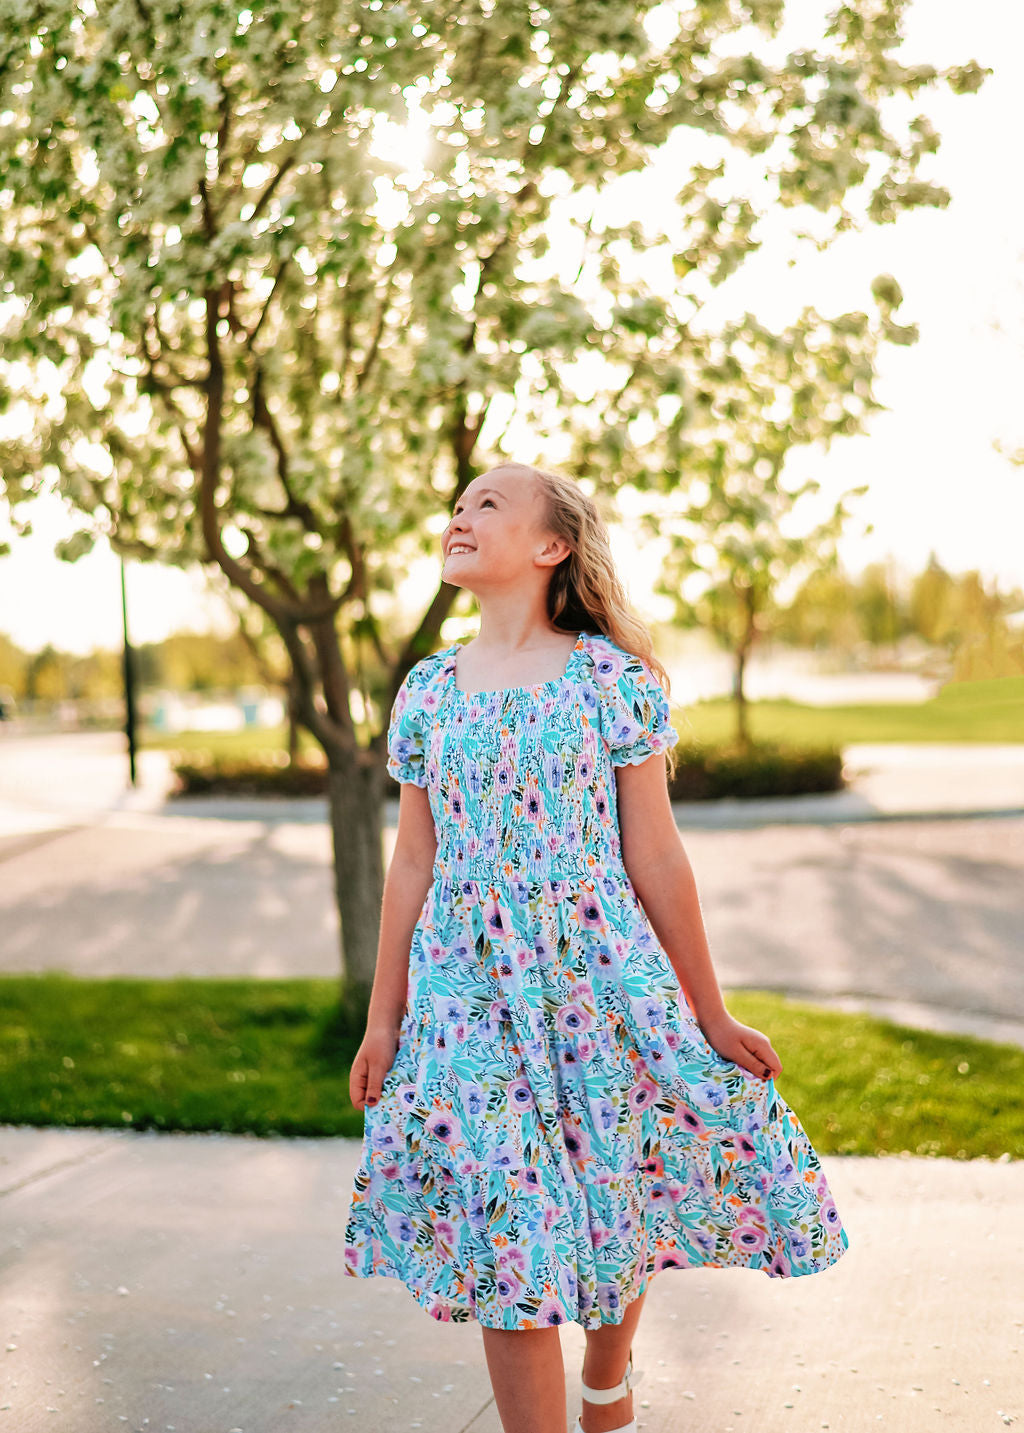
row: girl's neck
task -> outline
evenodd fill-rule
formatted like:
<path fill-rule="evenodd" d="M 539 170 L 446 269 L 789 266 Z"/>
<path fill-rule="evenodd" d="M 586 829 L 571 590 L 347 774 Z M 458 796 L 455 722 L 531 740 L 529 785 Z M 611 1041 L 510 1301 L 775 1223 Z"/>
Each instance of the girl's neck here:
<path fill-rule="evenodd" d="M 474 639 L 474 646 L 488 653 L 508 655 L 518 652 L 540 651 L 564 641 L 565 633 L 551 623 L 546 610 L 546 594 L 538 593 L 535 602 L 522 595 L 480 602 L 480 623 L 478 635 Z"/>

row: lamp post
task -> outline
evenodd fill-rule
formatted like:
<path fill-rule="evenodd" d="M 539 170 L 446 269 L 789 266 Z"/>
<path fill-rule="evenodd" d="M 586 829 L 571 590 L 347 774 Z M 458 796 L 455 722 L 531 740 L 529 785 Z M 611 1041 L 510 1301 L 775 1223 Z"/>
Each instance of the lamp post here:
<path fill-rule="evenodd" d="M 120 559 L 121 569 L 121 588 L 123 631 L 123 668 L 125 699 L 125 729 L 128 745 L 130 782 L 131 787 L 137 786 L 135 714 L 135 671 L 133 655 L 129 637 L 127 610 L 125 563 L 123 554 Z"/>

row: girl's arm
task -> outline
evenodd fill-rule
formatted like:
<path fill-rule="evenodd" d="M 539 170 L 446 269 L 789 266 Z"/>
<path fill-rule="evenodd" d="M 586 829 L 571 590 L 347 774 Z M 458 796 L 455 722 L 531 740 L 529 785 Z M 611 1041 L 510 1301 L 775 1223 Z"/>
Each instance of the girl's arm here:
<path fill-rule="evenodd" d="M 436 849 L 436 834 L 426 789 L 404 782 L 400 790 L 399 819 L 395 845 L 384 883 L 377 959 L 368 1009 L 366 1031 L 350 1070 L 350 1099 L 356 1109 L 375 1104 L 380 1095 L 382 1081 L 394 1060 L 407 997 L 408 967 L 412 936 L 431 882 Z"/>
<path fill-rule="evenodd" d="M 615 768 L 623 861 L 630 880 L 707 1040 L 718 1053 L 762 1077 L 781 1073 L 781 1061 L 765 1034 L 734 1019 L 727 1010 L 712 964 L 693 873 L 674 819 L 666 783 L 664 755 L 656 755 L 636 765 L 625 765 Z"/>

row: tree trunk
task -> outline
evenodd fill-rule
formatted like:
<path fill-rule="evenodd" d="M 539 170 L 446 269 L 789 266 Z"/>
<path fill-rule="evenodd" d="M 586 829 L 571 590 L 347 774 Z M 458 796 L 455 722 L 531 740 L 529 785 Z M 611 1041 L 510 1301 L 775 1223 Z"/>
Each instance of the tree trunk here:
<path fill-rule="evenodd" d="M 380 760 L 367 761 L 361 752 L 356 759 L 328 751 L 328 794 L 333 846 L 336 897 L 341 929 L 342 969 L 347 995 L 358 1003 L 367 1000 L 375 969 L 383 886 L 383 804 L 385 777 Z"/>
<path fill-rule="evenodd" d="M 300 711 L 294 676 L 286 686 L 286 698 L 288 733 L 287 738 L 289 766 L 293 766 L 297 764 L 299 752 L 299 735 Z"/>
<path fill-rule="evenodd" d="M 746 647 L 741 647 L 735 651 L 734 682 L 734 698 L 736 707 L 737 727 L 737 740 L 742 747 L 749 747 L 748 713 L 745 689 L 745 671 L 747 652 Z"/>

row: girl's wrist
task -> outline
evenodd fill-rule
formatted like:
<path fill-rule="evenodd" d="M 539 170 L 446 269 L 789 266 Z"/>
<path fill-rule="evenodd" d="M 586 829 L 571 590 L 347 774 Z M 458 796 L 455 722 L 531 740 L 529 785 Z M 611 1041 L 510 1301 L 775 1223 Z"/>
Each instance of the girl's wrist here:
<path fill-rule="evenodd" d="M 699 1006 L 695 1011 L 697 1022 L 705 1033 L 710 1029 L 720 1025 L 731 1018 L 723 1002 L 719 1001 L 709 1007 Z"/>

